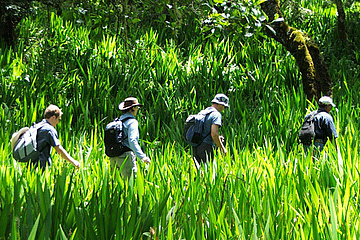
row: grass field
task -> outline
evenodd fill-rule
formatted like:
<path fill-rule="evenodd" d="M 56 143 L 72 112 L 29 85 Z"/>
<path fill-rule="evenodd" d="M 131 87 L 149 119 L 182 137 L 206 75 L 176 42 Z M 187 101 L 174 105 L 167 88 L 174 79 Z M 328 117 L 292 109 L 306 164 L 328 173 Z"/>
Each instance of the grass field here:
<path fill-rule="evenodd" d="M 305 114 L 318 107 L 315 102 L 308 102 L 302 92 L 301 77 L 294 59 L 277 43 L 270 39 L 248 38 L 236 43 L 228 39 L 190 45 L 185 50 L 170 40 L 160 44 L 156 31 L 150 31 L 132 43 L 130 49 L 119 37 L 106 35 L 99 41 L 93 40 L 91 31 L 52 14 L 46 32 L 41 24 L 42 18 L 24 20 L 21 25 L 19 42 L 16 49 L 0 48 L 0 140 L 0 239 L 333 239 L 360 239 L 359 176 L 359 92 L 359 48 L 341 48 L 336 38 L 334 11 L 324 9 L 297 26 L 308 31 L 307 26 L 311 26 L 311 33 L 320 43 L 334 83 L 333 91 L 338 110 L 332 112 L 339 136 L 338 143 L 342 161 L 333 145 L 327 144 L 323 155 L 316 161 L 304 156 L 302 149 L 297 142 L 297 134 Z M 139 162 L 138 178 L 124 181 L 115 173 L 110 171 L 103 144 L 103 130 L 107 122 L 120 114 L 116 106 L 127 96 L 136 96 L 144 105 L 139 114 L 141 146 L 153 161 L 149 166 Z M 43 173 L 29 169 L 12 159 L 9 142 L 11 134 L 20 128 L 41 120 L 43 111 L 49 103 L 57 104 L 65 112 L 57 128 L 61 143 L 82 166 L 78 171 L 53 152 L 53 166 Z M 229 153 L 226 157 L 216 153 L 215 161 L 199 173 L 194 166 L 189 148 L 184 142 L 181 135 L 184 121 L 188 115 L 208 106 L 214 95 L 221 91 L 230 97 L 230 107 L 223 115 L 224 125 L 221 129 Z M 357 47 L 359 36 L 354 30 L 350 38 Z M 348 28 L 356 28 L 356 22 Z"/>

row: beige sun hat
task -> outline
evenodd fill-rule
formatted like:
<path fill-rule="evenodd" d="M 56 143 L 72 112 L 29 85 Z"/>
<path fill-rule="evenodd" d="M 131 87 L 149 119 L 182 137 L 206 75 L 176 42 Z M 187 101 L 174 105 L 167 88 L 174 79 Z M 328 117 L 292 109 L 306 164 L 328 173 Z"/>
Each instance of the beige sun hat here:
<path fill-rule="evenodd" d="M 23 134 L 30 129 L 28 128 L 30 127 L 24 127 L 22 128 L 18 131 L 13 134 L 11 140 L 11 150 L 13 150 L 16 144 L 16 143 L 21 136 Z"/>
<path fill-rule="evenodd" d="M 136 106 L 142 107 L 143 105 L 138 102 L 137 98 L 132 97 L 128 97 L 130 98 L 127 98 L 122 102 L 119 104 L 119 109 L 121 110 L 125 110 L 130 108 Z"/>

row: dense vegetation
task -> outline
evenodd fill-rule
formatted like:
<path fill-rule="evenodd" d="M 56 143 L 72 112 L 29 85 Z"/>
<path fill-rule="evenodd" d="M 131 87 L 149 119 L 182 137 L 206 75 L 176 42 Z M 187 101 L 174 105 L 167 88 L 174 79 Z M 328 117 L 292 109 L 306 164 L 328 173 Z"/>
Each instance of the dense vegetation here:
<path fill-rule="evenodd" d="M 0 239 L 258 239 L 360 239 L 359 176 L 358 164 L 359 142 L 359 69 L 359 4 L 355 2 L 347 6 L 348 43 L 340 42 L 336 29 L 336 7 L 327 1 L 303 0 L 282 6 L 291 25 L 310 34 L 320 46 L 332 77 L 334 98 L 339 111 L 332 112 L 339 135 L 338 142 L 343 162 L 338 157 L 337 152 L 331 144 L 326 145 L 326 154 L 316 161 L 304 156 L 297 142 L 297 133 L 305 114 L 316 108 L 316 103 L 307 101 L 302 91 L 301 78 L 295 61 L 284 48 L 255 29 L 251 19 L 245 24 L 210 27 L 200 23 L 202 19 L 196 19 L 195 8 L 180 8 L 183 18 L 176 24 L 165 20 L 175 18 L 170 11 L 155 21 L 150 21 L 158 10 L 144 7 L 141 20 L 134 19 L 123 28 L 125 20 L 108 17 L 116 10 L 102 12 L 102 0 L 91 6 L 92 1 L 83 1 L 84 6 L 79 8 L 73 0 L 61 14 L 37 8 L 18 25 L 18 39 L 14 47 L 2 46 L 0 52 L 0 140 Z M 127 96 L 136 96 L 144 104 L 139 117 L 142 146 L 153 161 L 149 167 L 139 162 L 139 178 L 126 182 L 109 170 L 108 160 L 104 154 L 102 135 L 105 124 L 119 114 L 116 106 Z M 56 104 L 65 112 L 57 128 L 62 144 L 83 166 L 77 171 L 54 153 L 54 165 L 43 173 L 31 170 L 12 160 L 9 141 L 12 133 L 21 128 L 41 119 L 43 110 L 50 103 Z M 226 157 L 216 154 L 216 161 L 201 172 L 197 172 L 192 162 L 190 150 L 184 143 L 181 136 L 184 119 L 190 114 L 208 106 L 213 96 L 221 91 L 230 97 L 230 108 L 223 114 L 224 124 L 221 132 L 225 137 L 229 153 Z M 190 19 L 195 19 L 193 24 L 184 24 Z M 211 21 L 220 16 L 212 15 Z"/>

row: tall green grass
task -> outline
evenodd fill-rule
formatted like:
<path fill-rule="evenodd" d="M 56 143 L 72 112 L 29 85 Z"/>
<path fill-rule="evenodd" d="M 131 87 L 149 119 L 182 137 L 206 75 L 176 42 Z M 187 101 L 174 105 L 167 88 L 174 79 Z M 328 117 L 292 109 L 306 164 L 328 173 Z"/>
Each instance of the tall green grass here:
<path fill-rule="evenodd" d="M 329 68 L 334 80 L 334 99 L 339 111 L 332 112 L 340 136 L 337 142 L 344 162 L 339 162 L 336 149 L 329 143 L 320 158 L 314 161 L 304 154 L 297 142 L 297 132 L 306 113 L 316 108 L 316 103 L 306 101 L 301 88 L 301 79 L 294 60 L 282 47 L 270 39 L 245 39 L 241 42 L 233 42 L 229 39 L 207 42 L 201 45 L 189 43 L 190 48 L 180 49 L 173 41 L 161 42 L 156 32 L 150 32 L 126 46 L 119 37 L 107 35 L 95 41 L 90 30 L 75 25 L 52 14 L 46 32 L 39 19 L 27 19 L 21 24 L 19 44 L 16 49 L 1 49 L 0 96 L 1 101 L 0 122 L 0 197 L 0 239 L 259 239 L 356 239 L 360 238 L 358 197 L 359 181 L 358 161 L 359 145 L 359 126 L 358 75 L 358 54 L 350 51 L 338 58 L 340 50 L 334 50 L 335 56 L 328 58 Z M 78 171 L 53 153 L 53 166 L 42 173 L 12 160 L 9 142 L 12 132 L 42 119 L 42 112 L 50 102 L 59 105 L 64 113 L 61 123 L 57 127 L 62 145 L 83 165 Z M 123 181 L 117 173 L 112 171 L 104 154 L 103 129 L 107 122 L 120 114 L 116 106 L 129 95 L 138 97 L 144 105 L 139 114 L 141 145 L 153 161 L 149 166 L 139 162 L 138 178 Z M 225 92 L 230 98 L 230 108 L 223 113 L 224 126 L 220 130 L 225 137 L 229 155 L 225 156 L 216 153 L 215 161 L 199 172 L 195 169 L 191 156 L 191 151 L 184 143 L 181 136 L 184 119 L 190 114 L 209 106 L 212 98 L 217 92 Z M 316 28 L 316 34 L 324 34 Z"/>

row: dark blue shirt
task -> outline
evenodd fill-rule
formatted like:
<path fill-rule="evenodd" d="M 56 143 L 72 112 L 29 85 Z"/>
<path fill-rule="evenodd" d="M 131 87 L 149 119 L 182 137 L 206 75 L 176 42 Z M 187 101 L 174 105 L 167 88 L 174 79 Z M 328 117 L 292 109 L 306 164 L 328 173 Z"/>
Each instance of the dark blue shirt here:
<path fill-rule="evenodd" d="M 32 162 L 36 167 L 40 162 L 40 166 L 43 168 L 47 166 L 51 166 L 51 147 L 60 146 L 60 143 L 57 131 L 56 130 L 45 118 L 41 122 L 37 123 L 42 125 L 38 131 L 37 135 L 37 139 L 38 149 L 41 153 L 38 160 L 32 160 Z"/>
<path fill-rule="evenodd" d="M 334 124 L 333 117 L 327 112 L 324 109 L 320 108 L 316 111 L 316 114 L 314 118 L 315 128 L 315 139 L 322 139 L 326 141 L 328 140 L 326 139 L 338 138 L 338 136 L 335 125 Z M 310 114 L 305 117 L 306 118 L 310 116 Z"/>

